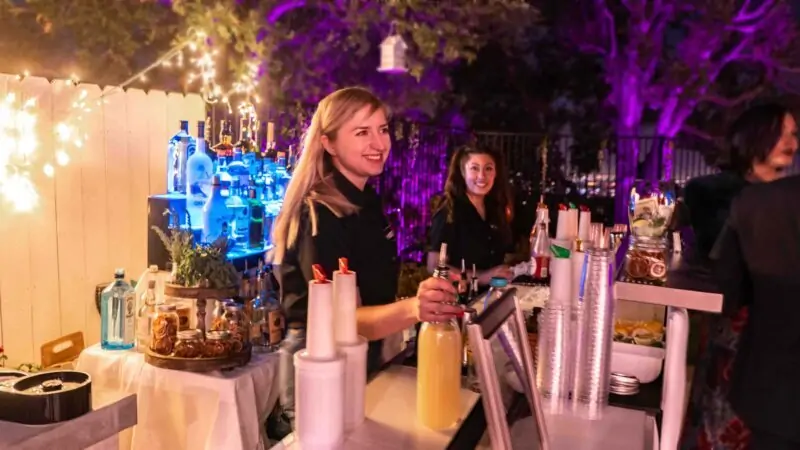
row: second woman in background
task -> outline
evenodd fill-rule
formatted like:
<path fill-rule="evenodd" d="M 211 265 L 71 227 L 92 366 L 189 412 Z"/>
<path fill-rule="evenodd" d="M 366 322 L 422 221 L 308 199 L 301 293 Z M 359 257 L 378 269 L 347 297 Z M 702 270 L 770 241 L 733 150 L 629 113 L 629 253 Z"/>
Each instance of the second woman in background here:
<path fill-rule="evenodd" d="M 506 167 L 500 153 L 484 148 L 466 146 L 458 149 L 451 159 L 443 199 L 433 216 L 430 234 L 430 250 L 428 256 L 428 267 L 431 272 L 437 265 L 441 243 L 448 243 L 448 265 L 460 269 L 462 258 L 468 268 L 476 265 L 480 285 L 487 285 L 493 276 L 511 279 L 513 273 L 505 263 L 506 254 L 514 250 L 510 223 L 512 212 Z"/>

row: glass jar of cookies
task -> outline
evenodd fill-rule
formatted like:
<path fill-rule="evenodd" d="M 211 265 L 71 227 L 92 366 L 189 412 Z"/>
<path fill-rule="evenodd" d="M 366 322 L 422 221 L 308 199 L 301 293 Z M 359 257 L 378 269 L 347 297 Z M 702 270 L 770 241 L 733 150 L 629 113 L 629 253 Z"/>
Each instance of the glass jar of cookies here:
<path fill-rule="evenodd" d="M 231 349 L 231 343 L 230 334 L 226 331 L 211 331 L 207 333 L 203 348 L 203 357 L 210 358 L 219 358 L 228 356 Z"/>
<path fill-rule="evenodd" d="M 174 350 L 175 345 L 177 342 L 177 337 L 179 325 L 179 319 L 175 305 L 165 304 L 159 306 L 153 321 L 149 349 L 154 352 L 161 355 L 170 355 Z"/>
<path fill-rule="evenodd" d="M 243 307 L 237 304 L 227 304 L 224 317 L 227 323 L 227 330 L 230 334 L 232 350 L 235 354 L 239 352 L 250 343 L 250 332 L 251 324 L 250 320 L 244 312 Z"/>
<path fill-rule="evenodd" d="M 177 339 L 174 350 L 173 355 L 177 357 L 186 358 L 196 358 L 203 355 L 204 346 L 200 330 L 186 330 L 178 332 Z"/>

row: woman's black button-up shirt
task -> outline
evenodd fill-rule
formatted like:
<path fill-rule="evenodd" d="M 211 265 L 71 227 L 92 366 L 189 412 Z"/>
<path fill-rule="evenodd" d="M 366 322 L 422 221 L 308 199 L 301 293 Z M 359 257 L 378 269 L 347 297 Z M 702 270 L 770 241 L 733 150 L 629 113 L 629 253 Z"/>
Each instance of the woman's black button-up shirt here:
<path fill-rule="evenodd" d="M 474 263 L 478 270 L 485 270 L 504 264 L 505 254 L 512 251 L 510 240 L 500 229 L 501 222 L 492 218 L 492 212 L 487 208 L 487 220 L 483 219 L 477 210 L 467 198 L 456 198 L 453 207 L 452 222 L 448 221 L 449 207 L 442 207 L 433 215 L 430 234 L 430 251 L 438 252 L 442 243 L 447 243 L 448 263 L 455 267 L 460 267 L 463 258 L 469 271 Z"/>
<path fill-rule="evenodd" d="M 334 170 L 333 181 L 346 198 L 361 209 L 356 214 L 339 218 L 327 207 L 318 203 L 305 206 L 302 211 L 298 238 L 294 246 L 286 251 L 278 272 L 281 290 L 282 306 L 287 318 L 287 323 L 298 322 L 306 323 L 307 318 L 308 282 L 313 279 L 312 265 L 321 264 L 329 278 L 337 270 L 339 257 L 348 258 L 349 268 L 357 273 L 357 283 L 362 306 L 386 305 L 395 301 L 398 283 L 399 265 L 397 259 L 396 236 L 383 214 L 380 198 L 372 187 L 367 186 L 361 191 L 339 172 Z M 380 368 L 382 341 L 369 342 L 368 366 L 371 371 Z M 316 235 L 312 235 L 310 207 L 314 208 L 316 224 Z"/>

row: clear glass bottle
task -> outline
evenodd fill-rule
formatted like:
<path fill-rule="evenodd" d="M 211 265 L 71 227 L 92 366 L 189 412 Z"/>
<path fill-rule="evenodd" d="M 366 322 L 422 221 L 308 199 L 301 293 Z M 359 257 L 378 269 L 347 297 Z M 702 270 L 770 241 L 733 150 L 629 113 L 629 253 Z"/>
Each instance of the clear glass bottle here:
<path fill-rule="evenodd" d="M 206 152 L 207 145 L 205 138 L 205 123 L 202 121 L 198 121 L 196 143 L 194 152 L 189 157 L 187 163 L 187 211 L 191 220 L 191 224 L 193 228 L 198 228 L 202 226 L 202 211 L 207 199 L 211 196 L 212 188 L 212 180 L 214 172 L 213 166 L 213 162 Z"/>
<path fill-rule="evenodd" d="M 190 149 L 194 140 L 188 132 L 188 121 L 182 120 L 180 123 L 180 130 L 170 139 L 168 148 L 167 192 L 186 194 L 186 166 Z"/>
<path fill-rule="evenodd" d="M 107 350 L 126 350 L 135 347 L 135 319 L 136 315 L 135 304 L 135 291 L 125 280 L 125 270 L 120 268 L 115 270 L 115 280 L 101 292 L 101 348 Z"/>
<path fill-rule="evenodd" d="M 461 413 L 460 391 L 461 387 L 461 364 L 463 348 L 463 341 L 459 327 L 455 320 L 444 322 L 424 322 L 417 338 L 418 363 L 417 386 L 417 417 L 422 425 L 435 430 L 448 428 L 455 424 Z"/>
<path fill-rule="evenodd" d="M 156 296 L 155 292 L 156 284 L 156 280 L 152 279 L 148 281 L 148 288 L 142 296 L 141 305 L 137 314 L 137 349 L 142 352 L 149 347 L 150 338 L 152 331 L 152 323 L 155 317 L 156 311 Z"/>
<path fill-rule="evenodd" d="M 458 323 L 454 319 L 446 322 L 424 322 L 417 337 L 417 419 L 425 427 L 436 430 L 449 428 L 455 424 L 461 413 L 460 391 L 461 387 L 461 371 L 464 343 Z M 439 264 L 434 273 L 435 277 L 449 279 L 449 271 L 446 264 L 447 245 L 443 243 L 439 257 Z"/>
<path fill-rule="evenodd" d="M 203 208 L 203 220 L 202 241 L 205 243 L 210 243 L 223 236 L 230 236 L 231 232 L 230 213 L 226 204 L 226 198 L 222 195 L 221 188 L 221 184 L 219 176 L 215 175 L 212 182 L 212 190 L 211 194 Z"/>

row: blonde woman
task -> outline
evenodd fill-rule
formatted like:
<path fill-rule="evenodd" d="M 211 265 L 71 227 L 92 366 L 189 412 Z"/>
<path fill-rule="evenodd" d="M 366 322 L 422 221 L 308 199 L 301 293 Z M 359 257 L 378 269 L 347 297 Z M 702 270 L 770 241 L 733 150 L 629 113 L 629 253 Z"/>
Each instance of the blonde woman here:
<path fill-rule="evenodd" d="M 368 368 L 371 372 L 380 367 L 382 340 L 412 326 L 418 321 L 447 320 L 463 313 L 460 308 L 451 304 L 456 301 L 454 286 L 444 280 L 431 278 L 421 283 L 416 297 L 396 301 L 398 266 L 395 234 L 384 217 L 379 196 L 367 183 L 370 178 L 381 175 L 391 147 L 388 125 L 388 108 L 370 91 L 354 87 L 339 90 L 329 95 L 320 102 L 305 135 L 302 152 L 288 187 L 282 208 L 273 228 L 273 258 L 281 289 L 282 303 L 289 327 L 281 361 L 282 404 L 287 419 L 293 421 L 293 371 L 291 355 L 304 347 L 308 281 L 312 279 L 312 265 L 320 264 L 329 276 L 338 266 L 338 258 L 348 258 L 350 268 L 358 273 L 358 288 L 361 306 L 357 310 L 358 333 L 369 339 Z"/>

